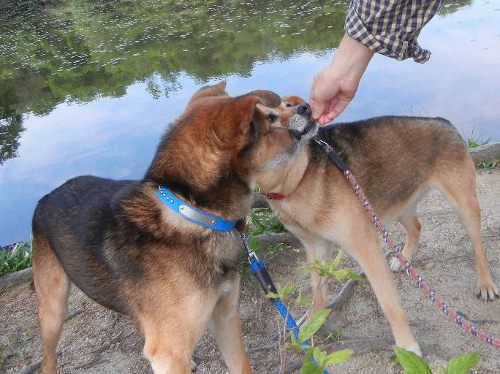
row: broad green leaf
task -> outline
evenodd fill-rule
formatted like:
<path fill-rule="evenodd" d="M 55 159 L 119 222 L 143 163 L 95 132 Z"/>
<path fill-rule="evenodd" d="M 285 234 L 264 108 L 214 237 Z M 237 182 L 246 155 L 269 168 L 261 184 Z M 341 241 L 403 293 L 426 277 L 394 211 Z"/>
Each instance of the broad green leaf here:
<path fill-rule="evenodd" d="M 318 364 L 320 365 L 318 366 L 324 366 L 324 361 L 326 360 L 327 354 L 327 353 L 323 351 L 319 348 L 318 347 L 314 347 L 313 349 L 312 347 L 312 352 L 313 356 Z"/>
<path fill-rule="evenodd" d="M 312 352 L 310 351 L 306 354 L 303 365 L 300 371 L 300 374 L 320 374 L 322 373 L 322 369 L 318 366 L 311 360 L 312 356 Z"/>
<path fill-rule="evenodd" d="M 304 296 L 299 290 L 299 294 L 297 297 L 295 301 L 295 305 L 297 306 L 301 306 L 308 307 L 312 305 L 312 297 L 310 296 Z"/>
<path fill-rule="evenodd" d="M 258 240 L 256 236 L 250 236 L 250 238 L 249 245 L 251 250 L 256 251 L 260 250 L 261 244 L 259 240 Z"/>
<path fill-rule="evenodd" d="M 326 365 L 337 364 L 342 363 L 346 361 L 351 358 L 354 353 L 354 351 L 350 349 L 343 349 L 345 350 L 340 350 L 332 353 L 327 356 L 324 363 Z"/>
<path fill-rule="evenodd" d="M 278 299 L 279 297 L 280 296 L 276 293 L 272 292 L 268 292 L 266 295 L 267 298 L 272 299 Z"/>
<path fill-rule="evenodd" d="M 457 356 L 451 359 L 448 363 L 447 369 L 446 370 L 446 374 L 464 374 L 468 373 L 471 369 L 477 365 L 480 359 L 480 352 L 471 352 Z"/>
<path fill-rule="evenodd" d="M 331 311 L 328 309 L 323 309 L 311 316 L 310 320 L 302 327 L 299 333 L 299 337 L 298 339 L 300 343 L 304 342 L 308 340 L 319 330 L 326 320 Z"/>
<path fill-rule="evenodd" d="M 334 277 L 338 280 L 336 281 L 342 282 L 346 279 L 350 279 L 359 281 L 363 279 L 361 276 L 354 272 L 350 269 L 346 268 L 342 269 L 336 270 L 333 273 Z"/>
<path fill-rule="evenodd" d="M 343 257 L 343 251 L 341 250 L 339 250 L 337 255 L 333 261 L 333 263 L 332 264 L 334 269 L 338 269 L 338 268 L 340 265 L 341 261 Z"/>
<path fill-rule="evenodd" d="M 291 348 L 295 350 L 302 351 L 306 348 L 297 341 L 297 339 L 294 334 L 292 334 L 290 335 L 291 339 L 291 342 L 286 345 L 287 348 Z"/>
<path fill-rule="evenodd" d="M 394 348 L 398 362 L 403 367 L 405 374 L 432 374 L 432 373 L 428 365 L 424 360 L 414 353 L 406 350 L 402 348 L 396 346 Z"/>

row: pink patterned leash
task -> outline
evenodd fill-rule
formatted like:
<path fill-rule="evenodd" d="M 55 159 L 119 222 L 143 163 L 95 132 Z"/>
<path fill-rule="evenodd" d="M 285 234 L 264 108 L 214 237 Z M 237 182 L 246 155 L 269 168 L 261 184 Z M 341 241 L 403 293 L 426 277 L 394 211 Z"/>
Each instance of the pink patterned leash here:
<path fill-rule="evenodd" d="M 361 187 L 345 163 L 340 158 L 329 144 L 321 140 L 313 139 L 314 142 L 322 148 L 329 158 L 342 172 L 352 187 L 355 193 L 363 205 L 365 210 L 389 249 L 398 259 L 403 266 L 406 272 L 416 283 L 423 291 L 424 295 L 430 299 L 449 319 L 457 323 L 463 330 L 476 337 L 480 340 L 489 344 L 496 348 L 500 348 L 500 339 L 492 335 L 477 327 L 471 322 L 443 301 L 430 287 L 429 283 L 418 274 L 414 268 L 406 259 L 402 254 L 400 247 L 396 244 L 382 224 L 378 216 L 369 202 Z"/>

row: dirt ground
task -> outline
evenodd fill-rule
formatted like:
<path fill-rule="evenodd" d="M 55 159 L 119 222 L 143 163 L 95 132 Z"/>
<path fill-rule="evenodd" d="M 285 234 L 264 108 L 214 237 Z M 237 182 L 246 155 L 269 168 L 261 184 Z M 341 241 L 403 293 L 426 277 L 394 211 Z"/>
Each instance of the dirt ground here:
<path fill-rule="evenodd" d="M 419 207 L 423 231 L 418 253 L 414 259 L 415 266 L 444 300 L 492 334 L 500 337 L 500 301 L 486 303 L 477 300 L 473 294 L 476 280 L 473 264 L 470 242 L 455 213 L 438 192 L 431 192 Z M 61 373 L 151 373 L 149 365 L 142 355 L 142 339 L 128 318 L 109 311 L 93 302 L 73 286 L 69 303 L 68 316 L 59 345 L 59 369 Z M 477 351 L 481 352 L 481 360 L 474 373 L 500 373 L 500 352 L 468 335 L 447 319 L 429 302 L 405 274 L 396 274 L 395 280 L 410 320 L 411 327 L 420 343 L 426 359 L 435 367 L 453 356 L 466 352 Z M 392 352 L 392 335 L 368 283 L 365 281 L 355 286 L 352 298 L 339 310 L 333 312 L 327 326 L 333 338 L 341 341 L 355 339 L 379 348 L 371 352 L 357 354 L 345 364 L 331 368 L 331 373 L 400 373 L 400 369 L 389 362 Z M 36 319 L 36 297 L 26 283 L 6 291 L 0 298 L 0 373 L 34 372 L 25 369 L 40 361 L 41 348 Z M 282 323 L 269 301 L 264 299 L 252 275 L 244 274 L 242 278 L 241 311 L 246 345 L 255 373 L 276 373 L 285 360 L 289 362 L 300 357 L 280 350 L 281 343 L 274 338 L 282 330 Z M 478 171 L 478 191 L 482 212 L 482 232 L 494 277 L 500 281 L 500 169 Z M 300 269 L 306 259 L 302 250 L 286 249 L 280 253 L 266 255 L 270 272 L 279 284 L 294 281 L 308 291 L 308 275 Z M 214 340 L 208 335 L 201 340 L 195 352 L 194 360 L 197 364 L 197 373 L 225 373 L 226 369 Z M 396 223 L 388 227 L 400 243 L 404 241 L 403 231 Z M 293 313 L 299 317 L 304 311 L 294 309 Z M 334 284 L 332 295 L 339 286 Z"/>

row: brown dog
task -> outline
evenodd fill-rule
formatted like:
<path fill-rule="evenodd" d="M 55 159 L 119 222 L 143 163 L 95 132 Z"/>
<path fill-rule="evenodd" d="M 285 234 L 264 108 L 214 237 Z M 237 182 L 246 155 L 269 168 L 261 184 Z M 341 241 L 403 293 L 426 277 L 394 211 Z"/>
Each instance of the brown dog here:
<path fill-rule="evenodd" d="M 151 166 L 141 181 L 116 181 L 88 176 L 78 177 L 70 180 L 40 200 L 33 218 L 34 252 L 34 282 L 39 301 L 39 321 L 43 346 L 43 373 L 56 373 L 56 350 L 65 314 L 70 281 L 100 304 L 133 318 L 145 339 L 144 354 L 150 362 L 155 373 L 189 373 L 191 357 L 194 347 L 208 326 L 214 334 L 231 373 L 250 373 L 251 369 L 243 346 L 240 323 L 237 312 L 239 283 L 238 267 L 241 249 L 241 239 L 236 231 L 216 231 L 191 222 L 165 205 L 156 194 L 160 185 L 168 189 L 191 206 L 232 221 L 245 216 L 251 204 L 251 187 L 256 171 L 286 155 L 292 156 L 299 149 L 295 131 L 270 126 L 276 119 L 267 107 L 279 106 L 280 97 L 268 91 L 257 91 L 235 98 L 225 95 L 225 82 L 215 86 L 203 88 L 193 96 L 183 115 L 173 124 L 159 145 Z"/>
<path fill-rule="evenodd" d="M 403 253 L 407 259 L 411 259 L 416 249 L 421 227 L 416 214 L 416 206 L 427 190 L 434 187 L 440 189 L 458 213 L 471 239 L 478 276 L 477 293 L 483 300 L 492 300 L 498 296 L 498 289 L 492 278 L 480 234 L 480 212 L 476 194 L 474 164 L 464 142 L 456 130 L 448 121 L 439 118 L 385 117 L 319 128 L 312 119 L 309 105 L 297 97 L 284 98 L 277 112 L 280 116 L 280 123 L 302 135 L 301 150 L 275 168 L 261 171 L 255 180 L 263 191 L 284 195 L 282 199 L 269 201 L 277 216 L 290 231 L 304 243 L 309 263 L 322 259 L 325 253 L 338 244 L 357 260 L 367 277 L 392 330 L 397 345 L 421 355 L 419 346 L 410 330 L 389 270 L 379 246 L 377 233 L 342 173 L 329 161 L 321 149 L 308 141 L 315 135 L 331 145 L 353 172 L 374 208 L 384 221 L 396 219 L 405 227 L 407 235 Z M 327 302 L 327 290 L 318 274 L 312 274 L 313 290 L 319 290 L 314 302 L 313 311 L 324 308 Z M 400 270 L 400 262 L 394 257 L 390 263 L 393 270 Z"/>

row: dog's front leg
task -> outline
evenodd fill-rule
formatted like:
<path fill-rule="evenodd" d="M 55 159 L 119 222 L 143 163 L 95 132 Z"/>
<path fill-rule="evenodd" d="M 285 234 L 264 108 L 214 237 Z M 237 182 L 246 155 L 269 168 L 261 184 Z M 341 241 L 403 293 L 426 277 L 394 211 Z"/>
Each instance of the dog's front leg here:
<path fill-rule="evenodd" d="M 153 370 L 154 374 L 186 374 L 191 373 L 191 358 L 193 342 L 190 339 L 186 342 L 187 334 L 183 336 L 175 331 L 170 332 L 166 331 L 162 332 L 162 326 L 155 323 L 151 324 L 147 323 L 148 326 L 142 326 L 145 338 L 144 355 L 150 363 Z M 178 326 L 185 325 L 187 330 L 188 324 L 184 325 L 187 321 L 181 321 Z M 176 327 L 174 330 L 178 330 Z"/>
<path fill-rule="evenodd" d="M 209 329 L 215 337 L 227 366 L 231 374 L 250 374 L 252 371 L 250 365 L 249 360 L 244 348 L 241 324 L 238 312 L 239 277 L 222 286 L 223 295 L 214 309 L 209 325 Z"/>
<path fill-rule="evenodd" d="M 216 299 L 215 297 L 205 290 L 195 290 L 190 287 L 190 293 L 183 295 L 179 293 L 173 298 L 152 297 L 148 299 L 148 303 L 136 318 L 145 338 L 144 355 L 149 361 L 155 374 L 186 374 L 191 373 L 191 359 L 195 346 L 206 330 Z M 143 295 L 160 295 L 167 293 L 158 287 L 145 291 Z"/>
<path fill-rule="evenodd" d="M 380 248 L 374 231 L 368 228 L 360 231 L 359 227 L 344 231 L 348 235 L 341 235 L 338 242 L 356 259 L 363 270 L 375 294 L 379 304 L 385 316 L 391 327 L 395 339 L 396 345 L 411 351 L 421 356 L 421 351 L 419 345 L 410 330 L 406 314 L 401 306 L 400 299 L 394 284 L 391 273 Z"/>

